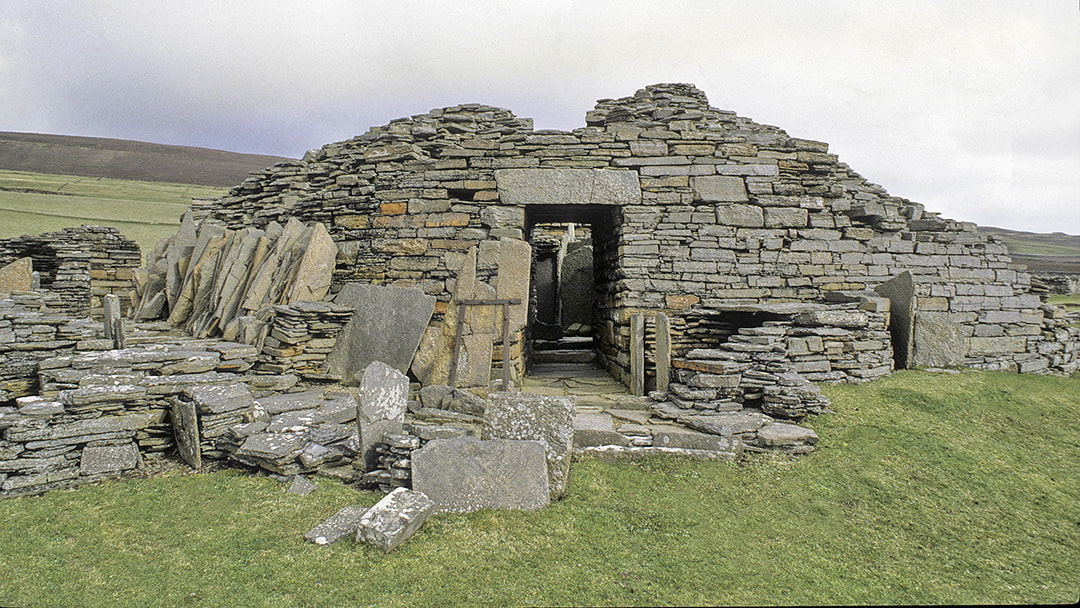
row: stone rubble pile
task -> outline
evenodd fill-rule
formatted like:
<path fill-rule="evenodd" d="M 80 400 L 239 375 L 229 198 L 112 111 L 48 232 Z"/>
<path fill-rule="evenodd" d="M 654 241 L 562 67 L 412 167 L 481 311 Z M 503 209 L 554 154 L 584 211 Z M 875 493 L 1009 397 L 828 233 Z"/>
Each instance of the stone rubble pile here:
<path fill-rule="evenodd" d="M 354 315 L 353 309 L 327 302 L 298 301 L 288 305 L 275 305 L 270 308 L 271 315 L 266 324 L 270 329 L 253 342 L 260 350 L 258 369 L 266 373 L 292 373 L 310 380 L 341 380 L 336 376 L 327 374 L 327 359 L 334 348 L 339 333 Z"/>

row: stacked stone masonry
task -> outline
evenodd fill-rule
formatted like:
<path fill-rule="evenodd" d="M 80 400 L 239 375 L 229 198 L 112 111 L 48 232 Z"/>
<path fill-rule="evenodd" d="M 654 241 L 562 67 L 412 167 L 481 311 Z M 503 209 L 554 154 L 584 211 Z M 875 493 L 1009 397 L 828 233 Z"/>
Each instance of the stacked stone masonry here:
<path fill-rule="evenodd" d="M 107 294 L 115 294 L 120 297 L 122 309 L 125 313 L 130 310 L 130 291 L 133 272 L 141 264 L 141 253 L 137 243 L 126 238 L 114 227 L 80 226 L 32 236 L 28 235 L 0 240 L 0 267 L 23 257 L 31 257 L 41 288 L 62 297 L 53 305 L 56 309 L 74 313 L 100 314 L 102 309 L 102 297 Z"/>
<path fill-rule="evenodd" d="M 648 86 L 629 98 L 601 100 L 586 116 L 586 126 L 569 132 L 532 130 L 531 121 L 494 107 L 468 103 L 394 121 L 355 138 L 311 151 L 302 160 L 274 165 L 234 188 L 206 217 L 234 229 L 296 219 L 325 224 L 339 249 L 332 291 L 349 282 L 416 286 L 437 297 L 436 324 L 452 294 L 453 283 L 470 247 L 478 246 L 482 257 L 492 240 L 525 238 L 537 221 L 577 221 L 591 224 L 594 246 L 596 328 L 605 365 L 617 377 L 626 379 L 629 317 L 636 312 L 666 312 L 676 330 L 701 313 L 735 305 L 825 302 L 831 292 L 871 290 L 909 271 L 916 352 L 922 326 L 954 335 L 945 363 L 991 369 L 1069 373 L 1077 368 L 1075 332 L 1054 324 L 1029 287 L 1029 276 L 1012 265 L 1006 248 L 997 238 L 976 233 L 973 224 L 944 219 L 867 181 L 828 151 L 826 143 L 791 137 L 782 130 L 709 106 L 704 94 L 690 84 Z M 491 279 L 495 270 L 480 263 L 476 269 L 480 280 Z M 694 345 L 676 335 L 681 355 Z"/>

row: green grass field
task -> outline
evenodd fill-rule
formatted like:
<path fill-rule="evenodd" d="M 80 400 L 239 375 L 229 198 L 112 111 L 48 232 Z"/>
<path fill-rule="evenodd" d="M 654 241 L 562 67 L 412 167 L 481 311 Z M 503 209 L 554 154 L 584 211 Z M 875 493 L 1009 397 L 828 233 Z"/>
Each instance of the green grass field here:
<path fill-rule="evenodd" d="M 0 238 L 40 233 L 85 224 L 113 226 L 138 243 L 144 252 L 151 250 L 158 239 L 172 235 L 179 224 L 179 220 L 193 197 L 210 197 L 224 195 L 225 189 L 205 186 L 71 176 L 0 170 Z"/>
<path fill-rule="evenodd" d="M 825 387 L 836 412 L 807 421 L 822 436 L 817 453 L 804 457 L 758 456 L 739 464 L 660 457 L 610 461 L 591 457 L 575 463 L 568 498 L 539 512 L 491 512 L 435 516 L 396 552 L 386 555 L 347 539 L 327 548 L 304 543 L 300 535 L 344 505 L 374 503 L 379 497 L 321 477 L 315 493 L 298 497 L 270 478 L 234 471 L 123 481 L 0 502 L 0 606 L 248 606 L 699 605 L 1073 603 L 1080 597 L 1080 377 L 1070 379 L 968 371 L 958 374 L 906 371 L 870 384 Z"/>

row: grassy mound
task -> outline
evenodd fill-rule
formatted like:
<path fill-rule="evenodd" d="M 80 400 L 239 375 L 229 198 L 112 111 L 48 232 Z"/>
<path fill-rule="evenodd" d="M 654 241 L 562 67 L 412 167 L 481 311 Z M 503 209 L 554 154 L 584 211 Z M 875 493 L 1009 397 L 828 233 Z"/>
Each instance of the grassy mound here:
<path fill-rule="evenodd" d="M 374 503 L 379 496 L 318 478 L 319 491 L 304 497 L 287 494 L 280 482 L 235 471 L 124 481 L 0 502 L 0 605 L 60 606 L 580 605 L 1062 603 L 1080 600 L 1080 478 L 1080 380 L 980 372 L 946 373 L 902 372 L 871 385 L 826 387 L 837 412 L 807 421 L 822 437 L 818 453 L 796 459 L 768 455 L 737 464 L 658 457 L 609 461 L 591 457 L 575 463 L 568 498 L 540 512 L 488 512 L 433 517 L 417 535 L 389 556 L 347 540 L 326 548 L 304 543 L 300 535 L 344 505 Z"/>

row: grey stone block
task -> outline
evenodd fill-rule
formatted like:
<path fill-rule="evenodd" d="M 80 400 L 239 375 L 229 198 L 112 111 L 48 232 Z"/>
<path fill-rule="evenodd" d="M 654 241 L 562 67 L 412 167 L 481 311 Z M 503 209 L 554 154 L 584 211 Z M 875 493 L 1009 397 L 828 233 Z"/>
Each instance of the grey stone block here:
<path fill-rule="evenodd" d="M 109 473 L 114 473 L 132 469 L 138 465 L 140 457 L 138 450 L 133 442 L 120 445 L 112 446 L 87 446 L 82 451 L 79 468 L 80 475 L 86 476 Z"/>
<path fill-rule="evenodd" d="M 575 400 L 572 396 L 564 397 L 519 393 L 498 392 L 490 395 L 484 417 L 484 439 L 538 440 L 544 442 L 548 469 L 548 480 L 552 501 L 561 498 L 565 491 L 570 472 L 574 435 L 573 421 Z"/>
<path fill-rule="evenodd" d="M 422 493 L 404 488 L 397 488 L 378 502 L 361 517 L 357 531 L 357 541 L 370 544 L 389 552 L 413 535 L 434 511 L 435 503 Z"/>
<path fill-rule="evenodd" d="M 433 440 L 411 454 L 413 489 L 427 495 L 435 504 L 436 512 L 469 512 L 484 509 L 540 509 L 550 502 L 544 442 L 538 441 L 493 440 L 484 441 L 471 437 Z"/>
<path fill-rule="evenodd" d="M 749 200 L 744 181 L 741 177 L 717 175 L 713 176 L 700 176 L 691 178 L 691 185 L 695 200 L 706 202 L 740 202 Z"/>
<path fill-rule="evenodd" d="M 601 169 L 548 168 L 544 169 L 502 169 L 494 171 L 500 198 L 503 205 L 562 204 L 632 205 L 641 203 L 641 190 L 636 172 Z"/>

